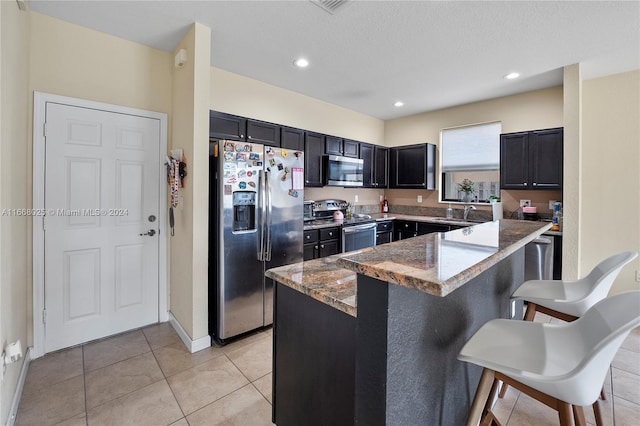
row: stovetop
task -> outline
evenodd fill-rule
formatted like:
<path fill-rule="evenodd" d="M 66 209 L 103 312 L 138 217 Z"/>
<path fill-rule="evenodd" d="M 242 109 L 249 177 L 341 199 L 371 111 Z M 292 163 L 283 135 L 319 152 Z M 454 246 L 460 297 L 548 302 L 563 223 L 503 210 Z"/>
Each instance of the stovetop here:
<path fill-rule="evenodd" d="M 346 218 L 340 221 L 333 220 L 333 217 L 318 217 L 314 220 L 305 222 L 305 225 L 315 226 L 318 225 L 325 225 L 334 224 L 337 226 L 350 226 L 369 223 L 374 223 L 375 219 L 368 215 L 363 215 L 359 216 L 357 215 L 353 217 L 346 220 Z"/>

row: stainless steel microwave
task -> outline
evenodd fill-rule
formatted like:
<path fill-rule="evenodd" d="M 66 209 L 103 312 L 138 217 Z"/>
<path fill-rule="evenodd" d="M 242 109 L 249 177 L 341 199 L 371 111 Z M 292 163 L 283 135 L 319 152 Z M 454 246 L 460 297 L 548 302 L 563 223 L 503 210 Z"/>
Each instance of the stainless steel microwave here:
<path fill-rule="evenodd" d="M 324 157 L 324 184 L 327 186 L 352 187 L 358 187 L 363 186 L 363 160 L 361 159 L 340 156 L 328 155 Z"/>

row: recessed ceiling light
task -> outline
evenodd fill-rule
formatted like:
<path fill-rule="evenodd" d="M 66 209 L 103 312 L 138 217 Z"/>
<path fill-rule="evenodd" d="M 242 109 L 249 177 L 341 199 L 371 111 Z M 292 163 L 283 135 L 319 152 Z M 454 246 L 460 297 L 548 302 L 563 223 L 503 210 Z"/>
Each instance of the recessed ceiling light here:
<path fill-rule="evenodd" d="M 299 58 L 294 61 L 294 65 L 300 68 L 306 68 L 309 64 L 308 60 L 304 58 Z"/>
<path fill-rule="evenodd" d="M 512 72 L 504 76 L 505 79 L 515 79 L 519 77 L 520 75 L 520 74 L 516 72 Z"/>
<path fill-rule="evenodd" d="M 401 101 L 398 101 L 393 104 L 396 107 L 400 107 L 404 105 L 405 104 Z"/>

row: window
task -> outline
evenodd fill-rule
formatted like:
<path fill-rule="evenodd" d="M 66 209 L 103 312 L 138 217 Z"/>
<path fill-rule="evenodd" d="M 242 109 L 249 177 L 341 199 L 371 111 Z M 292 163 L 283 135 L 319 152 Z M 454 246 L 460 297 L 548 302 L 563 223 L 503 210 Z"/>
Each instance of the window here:
<path fill-rule="evenodd" d="M 491 196 L 500 197 L 499 173 L 500 167 L 500 144 L 501 122 L 495 122 L 445 129 L 441 130 L 441 163 L 442 181 L 441 202 L 488 202 Z M 459 185 L 466 179 L 473 182 L 473 191 L 468 194 L 460 190 Z"/>

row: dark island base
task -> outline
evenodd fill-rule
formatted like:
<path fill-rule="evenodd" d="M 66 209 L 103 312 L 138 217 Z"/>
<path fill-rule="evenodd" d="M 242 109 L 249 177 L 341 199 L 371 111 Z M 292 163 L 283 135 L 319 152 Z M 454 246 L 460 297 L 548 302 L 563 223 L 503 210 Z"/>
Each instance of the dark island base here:
<path fill-rule="evenodd" d="M 356 320 L 357 319 L 277 282 L 274 297 L 275 302 L 273 332 L 274 345 L 273 368 L 273 404 L 272 419 L 278 426 L 323 425 L 353 424 L 354 414 Z"/>
<path fill-rule="evenodd" d="M 445 297 L 438 297 L 364 276 L 358 275 L 358 319 L 354 318 L 281 284 L 276 285 L 274 328 L 273 420 L 278 426 L 297 425 L 445 425 L 456 426 L 464 424 L 481 374 L 481 368 L 457 361 L 457 355 L 464 344 L 484 323 L 495 318 L 509 318 L 511 312 L 510 295 L 524 280 L 524 249 L 516 252 Z M 521 318 L 523 308 L 519 306 L 516 313 Z"/>

